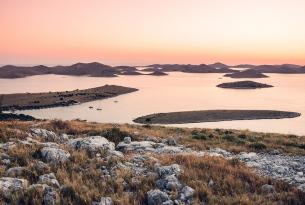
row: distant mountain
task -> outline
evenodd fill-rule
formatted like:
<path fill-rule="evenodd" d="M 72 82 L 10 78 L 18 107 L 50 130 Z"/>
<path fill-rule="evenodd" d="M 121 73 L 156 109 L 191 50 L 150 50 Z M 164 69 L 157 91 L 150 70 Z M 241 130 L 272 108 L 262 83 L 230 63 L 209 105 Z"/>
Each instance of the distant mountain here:
<path fill-rule="evenodd" d="M 242 68 L 251 69 L 256 67 L 256 65 L 248 64 L 238 64 L 240 65 L 229 66 L 232 68 Z"/>
<path fill-rule="evenodd" d="M 83 76 L 84 75 L 95 77 L 115 77 L 121 74 L 129 74 L 132 72 L 134 73 L 138 70 L 134 67 L 128 66 L 118 66 L 114 67 L 96 62 L 90 63 L 77 63 L 70 66 L 60 66 L 50 67 L 39 65 L 40 66 L 27 67 L 7 65 L 0 68 L 0 78 L 19 78 L 36 75 L 54 74 L 63 75 Z"/>
<path fill-rule="evenodd" d="M 208 65 L 214 68 L 219 69 L 229 68 L 230 66 L 227 65 L 219 62 L 217 62 L 213 64 L 210 64 Z"/>
<path fill-rule="evenodd" d="M 215 68 L 209 65 L 203 64 L 198 65 L 186 64 L 155 64 L 147 66 L 147 68 L 142 71 L 149 71 L 151 72 L 159 70 L 159 71 L 166 72 L 176 72 L 195 73 L 231 73 L 235 71 L 226 67 L 225 68 Z M 223 67 L 224 64 L 222 64 L 222 67 Z"/>
<path fill-rule="evenodd" d="M 227 77 L 236 78 L 266 78 L 270 76 L 265 75 L 262 73 L 256 70 L 252 69 L 248 69 L 248 70 L 237 72 L 229 74 L 224 75 Z"/>
<path fill-rule="evenodd" d="M 254 69 L 263 73 L 274 73 L 291 74 L 298 74 L 305 73 L 305 67 L 299 66 L 301 65 L 287 64 L 283 64 L 281 65 L 260 65 L 255 67 Z"/>

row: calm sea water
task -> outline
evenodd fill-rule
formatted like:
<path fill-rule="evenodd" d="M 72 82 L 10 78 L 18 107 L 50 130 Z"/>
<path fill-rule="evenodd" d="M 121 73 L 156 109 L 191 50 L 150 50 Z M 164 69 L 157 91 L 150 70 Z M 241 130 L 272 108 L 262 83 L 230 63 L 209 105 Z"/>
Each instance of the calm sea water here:
<path fill-rule="evenodd" d="M 134 118 L 144 115 L 159 112 L 185 111 L 192 110 L 221 109 L 269 109 L 299 112 L 303 114 L 301 117 L 292 119 L 270 120 L 239 121 L 206 123 L 196 123 L 173 126 L 186 127 L 229 128 L 240 129 L 247 129 L 255 131 L 285 133 L 305 135 L 305 75 L 290 75 L 272 74 L 270 78 L 264 79 L 256 79 L 257 82 L 267 83 L 275 86 L 274 88 L 251 90 L 234 90 L 217 88 L 216 85 L 223 82 L 236 81 L 233 79 L 222 77 L 222 74 L 199 74 L 171 73 L 167 76 L 122 76 L 114 78 L 77 77 L 53 75 L 36 76 L 18 79 L 0 79 L 0 93 L 36 92 L 49 91 L 60 91 L 89 88 L 109 84 L 119 85 L 138 88 L 140 91 L 108 99 L 95 101 L 74 106 L 22 111 L 21 113 L 32 115 L 37 118 L 60 119 L 66 120 L 79 118 L 90 121 L 120 123 L 131 123 Z M 89 106 L 95 107 L 89 110 Z M 101 111 L 95 110 L 101 107 Z"/>

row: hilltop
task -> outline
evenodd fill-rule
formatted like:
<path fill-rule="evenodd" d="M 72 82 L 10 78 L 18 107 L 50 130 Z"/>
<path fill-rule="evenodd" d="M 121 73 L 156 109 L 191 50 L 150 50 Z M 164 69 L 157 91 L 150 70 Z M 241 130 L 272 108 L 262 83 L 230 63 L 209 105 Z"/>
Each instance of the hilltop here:
<path fill-rule="evenodd" d="M 0 203 L 21 204 L 81 204 L 86 205 L 97 204 L 132 205 L 141 204 L 145 205 L 174 204 L 221 204 L 225 202 L 229 204 L 303 204 L 305 185 L 302 171 L 305 167 L 304 154 L 305 137 L 300 136 L 260 133 L 245 131 L 213 129 L 185 129 L 169 127 L 103 124 L 77 121 L 42 121 L 22 122 L 18 121 L 0 122 Z"/>

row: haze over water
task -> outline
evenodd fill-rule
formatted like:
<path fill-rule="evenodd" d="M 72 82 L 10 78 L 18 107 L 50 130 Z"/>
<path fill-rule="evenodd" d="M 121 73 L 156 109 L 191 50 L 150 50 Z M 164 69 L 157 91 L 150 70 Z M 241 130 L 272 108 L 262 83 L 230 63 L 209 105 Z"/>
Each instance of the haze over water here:
<path fill-rule="evenodd" d="M 304 92 L 305 86 L 304 75 L 293 75 L 269 74 L 270 78 L 260 79 L 254 81 L 270 84 L 276 87 L 272 88 L 251 90 L 238 90 L 217 88 L 216 85 L 223 82 L 235 81 L 220 74 L 202 74 L 170 73 L 170 75 L 158 77 L 154 76 L 123 76 L 112 78 L 79 77 L 54 75 L 36 76 L 18 79 L 0 79 L 0 93 L 37 92 L 60 91 L 89 88 L 109 84 L 138 88 L 140 91 L 104 100 L 99 100 L 74 106 L 22 111 L 21 113 L 28 114 L 38 118 L 61 119 L 67 120 L 80 118 L 90 121 L 120 123 L 131 123 L 134 118 L 144 115 L 161 112 L 216 109 L 264 109 L 300 112 L 303 116 L 293 119 L 267 120 L 238 121 L 205 123 L 198 123 L 179 125 L 173 126 L 188 127 L 225 128 L 242 129 L 248 129 L 256 131 L 297 134 L 301 135 L 305 135 L 305 97 Z M 95 110 L 101 107 L 101 111 Z M 94 109 L 89 109 L 90 105 Z"/>

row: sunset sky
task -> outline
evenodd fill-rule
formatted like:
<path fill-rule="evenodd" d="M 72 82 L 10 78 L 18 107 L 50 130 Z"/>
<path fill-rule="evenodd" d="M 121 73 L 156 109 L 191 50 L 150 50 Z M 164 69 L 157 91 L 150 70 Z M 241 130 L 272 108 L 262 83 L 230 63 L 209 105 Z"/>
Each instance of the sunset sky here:
<path fill-rule="evenodd" d="M 129 64 L 134 65 L 143 65 L 153 63 L 189 63 L 196 64 L 220 61 L 229 64 L 249 63 L 258 64 L 268 64 L 293 63 L 305 65 L 305 0 L 23 0 L 0 0 L 0 64 L 13 64 L 17 65 L 26 64 L 42 64 L 49 65 L 96 61 L 113 65 Z"/>

